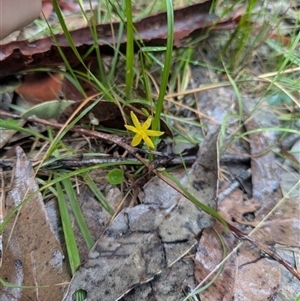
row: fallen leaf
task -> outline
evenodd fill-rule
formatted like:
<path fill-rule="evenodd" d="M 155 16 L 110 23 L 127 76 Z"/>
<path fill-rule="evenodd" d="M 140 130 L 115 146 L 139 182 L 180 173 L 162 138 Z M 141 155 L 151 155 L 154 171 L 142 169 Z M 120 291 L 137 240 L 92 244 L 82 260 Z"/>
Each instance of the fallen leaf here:
<path fill-rule="evenodd" d="M 66 286 L 61 283 L 69 282 L 70 278 L 66 265 L 62 249 L 55 237 L 47 216 L 41 194 L 36 192 L 39 188 L 34 179 L 34 174 L 31 164 L 20 147 L 16 147 L 16 163 L 11 175 L 12 180 L 11 187 L 7 192 L 6 203 L 7 214 L 23 201 L 28 196 L 32 195 L 28 201 L 21 208 L 18 214 L 13 215 L 9 222 L 4 229 L 3 236 L 4 253 L 3 256 L 3 264 L 0 270 L 0 277 L 5 281 L 20 286 L 36 286 L 36 289 L 27 289 L 3 287 L 0 292 L 0 300 L 38 300 L 49 301 L 62 299 Z M 37 287 L 47 285 L 47 287 L 43 288 Z M 54 287 L 55 283 L 60 285 Z"/>
<path fill-rule="evenodd" d="M 219 203 L 218 210 L 227 221 L 231 221 L 236 227 L 236 224 L 252 225 L 256 226 L 257 222 L 246 221 L 244 217 L 247 214 L 252 213 L 254 214 L 261 206 L 260 202 L 252 198 L 244 201 L 244 193 L 239 189 L 234 189 L 229 196 Z"/>
<path fill-rule="evenodd" d="M 46 101 L 58 99 L 61 93 L 63 79 L 63 75 L 61 73 L 57 73 L 53 74 L 48 72 L 33 72 L 27 74 L 23 76 L 22 84 L 18 86 L 15 90 L 18 94 L 22 96 L 28 103 L 35 104 L 40 103 Z"/>
<path fill-rule="evenodd" d="M 211 287 L 199 294 L 202 301 L 218 300 L 222 300 L 226 301 L 235 300 L 243 301 L 250 300 L 260 301 L 271 300 L 272 296 L 278 291 L 280 283 L 280 268 L 277 262 L 262 257 L 259 250 L 255 249 L 250 243 L 245 243 L 241 249 L 237 252 L 232 251 L 238 242 L 231 234 L 224 237 L 228 254 L 230 252 L 233 254 L 228 259 L 221 274 Z M 222 246 L 215 232 L 211 229 L 206 229 L 201 238 L 195 260 L 195 278 L 199 284 L 222 260 Z"/>
<path fill-rule="evenodd" d="M 260 248 L 245 242 L 235 250 L 239 242 L 232 234 L 222 235 L 229 255 L 225 263 L 224 269 L 217 280 L 206 290 L 200 293 L 201 300 L 275 300 L 276 296 L 282 300 L 294 300 L 297 295 L 297 286 L 298 280 L 280 263 L 265 256 Z M 229 221 L 234 221 L 236 226 L 248 232 L 260 222 L 275 206 L 282 198 L 280 187 L 280 168 L 272 151 L 265 152 L 278 141 L 276 132 L 267 132 L 257 132 L 249 135 L 249 139 L 252 177 L 252 197 L 245 200 L 245 195 L 243 191 L 237 188 L 218 205 L 218 212 Z M 270 248 L 293 266 L 296 264 L 291 253 L 299 254 L 299 240 L 300 226 L 298 202 L 294 199 L 284 199 L 282 203 L 251 237 L 262 247 Z M 208 281 L 202 282 L 206 277 L 223 259 L 222 246 L 214 231 L 210 229 L 205 229 L 198 246 L 195 263 L 195 277 L 202 288 Z M 278 126 L 277 116 L 263 108 L 252 113 L 255 101 L 247 99 L 244 107 L 246 119 L 245 126 L 247 131 L 253 131 L 259 128 Z M 245 220 L 245 215 L 250 213 L 254 215 L 251 222 Z M 216 223 L 214 227 L 221 234 L 223 229 Z M 283 247 L 294 250 L 283 250 Z M 251 119 L 247 117 L 251 111 Z"/>
<path fill-rule="evenodd" d="M 49 101 L 36 105 L 32 107 L 21 115 L 24 119 L 28 117 L 33 116 L 44 119 L 57 119 L 66 108 L 71 105 L 75 103 L 75 101 L 69 100 L 52 100 L 54 101 Z"/>

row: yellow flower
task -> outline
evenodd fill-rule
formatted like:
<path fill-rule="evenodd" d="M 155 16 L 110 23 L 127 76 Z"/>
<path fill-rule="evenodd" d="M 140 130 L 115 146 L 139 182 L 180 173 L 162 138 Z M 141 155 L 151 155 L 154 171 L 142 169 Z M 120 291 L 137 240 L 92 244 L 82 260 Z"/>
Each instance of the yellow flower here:
<path fill-rule="evenodd" d="M 130 115 L 134 125 L 135 126 L 125 125 L 126 129 L 127 129 L 135 133 L 136 133 L 132 141 L 132 146 L 136 146 L 141 142 L 142 138 L 150 148 L 154 148 L 154 145 L 152 141 L 149 137 L 150 136 L 160 136 L 164 134 L 165 133 L 160 131 L 148 130 L 149 126 L 150 127 L 152 120 L 151 115 L 142 125 L 139 121 L 136 115 L 131 111 Z"/>

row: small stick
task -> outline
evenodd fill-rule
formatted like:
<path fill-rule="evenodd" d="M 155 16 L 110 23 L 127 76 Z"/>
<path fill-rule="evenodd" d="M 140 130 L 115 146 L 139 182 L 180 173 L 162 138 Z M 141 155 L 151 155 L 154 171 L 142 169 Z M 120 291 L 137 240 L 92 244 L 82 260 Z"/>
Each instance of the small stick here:
<path fill-rule="evenodd" d="M 233 190 L 237 188 L 242 184 L 237 180 L 234 180 L 228 187 L 217 196 L 217 201 L 221 201 L 225 199 L 228 195 L 230 195 Z M 251 169 L 247 169 L 249 170 L 244 170 L 237 178 L 243 181 L 249 179 L 251 175 Z"/>

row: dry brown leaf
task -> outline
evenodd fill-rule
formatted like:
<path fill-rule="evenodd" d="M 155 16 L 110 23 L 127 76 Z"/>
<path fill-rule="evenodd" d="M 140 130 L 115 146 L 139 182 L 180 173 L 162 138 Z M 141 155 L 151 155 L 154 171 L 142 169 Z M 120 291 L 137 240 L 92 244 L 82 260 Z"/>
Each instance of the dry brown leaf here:
<path fill-rule="evenodd" d="M 33 286 L 50 285 L 46 288 L 27 289 L 3 287 L 0 293 L 0 300 L 14 300 L 18 301 L 29 300 L 40 300 L 45 301 L 62 300 L 66 285 L 54 286 L 53 285 L 70 281 L 70 276 L 67 270 L 62 249 L 54 235 L 46 213 L 41 193 L 35 193 L 21 208 L 18 215 L 14 215 L 4 229 L 3 237 L 4 249 L 3 264 L 0 270 L 0 276 L 4 281 L 21 286 Z M 11 187 L 7 193 L 6 204 L 8 213 L 12 210 L 28 196 L 34 193 L 38 190 L 38 186 L 35 181 L 33 170 L 30 162 L 26 157 L 22 149 L 18 146 L 16 149 L 16 162 L 14 170 L 12 172 L 12 183 Z"/>
<path fill-rule="evenodd" d="M 60 73 L 38 72 L 33 72 L 27 74 L 23 76 L 22 84 L 17 87 L 15 91 L 25 99 L 28 103 L 33 104 L 37 104 L 45 101 L 54 100 L 58 100 L 61 93 L 63 79 L 63 75 Z"/>
<path fill-rule="evenodd" d="M 205 291 L 200 294 L 201 301 L 220 300 L 228 301 L 233 300 L 246 301 L 250 300 L 261 301 L 269 300 L 278 290 L 280 283 L 280 267 L 277 262 L 262 257 L 259 251 L 246 242 L 237 253 L 233 253 L 227 261 L 221 274 L 214 284 Z M 222 247 L 215 233 L 212 229 L 206 229 L 202 235 L 195 259 L 195 279 L 199 283 L 222 261 Z M 225 237 L 225 241 L 228 253 L 237 245 L 238 241 L 231 235 Z"/>
<path fill-rule="evenodd" d="M 256 225 L 258 222 L 249 222 L 244 219 L 245 214 L 251 213 L 255 213 L 257 209 L 261 207 L 261 205 L 258 201 L 254 199 L 244 200 L 244 194 L 240 189 L 235 189 L 229 196 L 219 203 L 218 210 L 225 219 L 229 221 L 233 222 L 233 224 L 237 223 L 251 225 Z"/>
<path fill-rule="evenodd" d="M 280 170 L 276 162 L 275 155 L 270 149 L 277 143 L 278 134 L 273 131 L 258 132 L 249 135 L 249 140 L 251 156 L 252 186 L 253 184 L 252 194 L 254 198 L 265 204 L 271 203 L 275 206 L 277 202 L 282 196 L 280 189 Z M 244 104 L 245 115 L 251 114 L 251 118 L 245 120 L 245 127 L 247 131 L 255 130 L 267 127 L 275 127 L 279 125 L 279 122 L 276 115 L 262 105 L 259 110 L 252 112 L 256 104 L 254 100 L 247 99 Z M 258 213 L 263 215 L 264 211 L 263 205 L 260 211 Z"/>

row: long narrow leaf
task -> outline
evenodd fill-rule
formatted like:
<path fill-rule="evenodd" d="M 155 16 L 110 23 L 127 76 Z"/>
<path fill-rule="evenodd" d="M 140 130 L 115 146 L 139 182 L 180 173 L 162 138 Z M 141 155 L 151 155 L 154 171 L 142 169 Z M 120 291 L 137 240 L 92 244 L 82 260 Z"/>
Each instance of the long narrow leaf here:
<path fill-rule="evenodd" d="M 89 187 L 94 194 L 95 196 L 105 209 L 106 210 L 112 215 L 114 214 L 114 211 L 110 206 L 107 200 L 96 185 L 95 183 L 87 173 L 83 173 L 82 176 L 85 182 Z"/>
<path fill-rule="evenodd" d="M 126 99 L 127 101 L 130 97 L 131 90 L 133 81 L 133 73 L 134 53 L 134 36 L 133 32 L 134 32 L 133 26 L 132 15 L 132 11 L 131 0 L 126 0 L 126 10 L 127 28 L 126 26 L 127 32 L 126 55 Z"/>
<path fill-rule="evenodd" d="M 62 180 L 62 183 L 66 191 L 71 208 L 83 237 L 87 246 L 89 250 L 93 247 L 94 243 L 83 214 L 82 210 L 80 206 L 76 195 L 71 183 L 70 178 L 69 178 Z"/>
<path fill-rule="evenodd" d="M 170 71 L 171 67 L 173 49 L 174 33 L 174 17 L 173 4 L 172 0 L 166 0 L 167 10 L 167 22 L 168 28 L 167 33 L 168 31 L 167 45 L 165 62 L 162 77 L 159 94 L 157 102 L 156 111 L 152 125 L 152 130 L 160 130 L 160 116 L 162 111 L 164 100 L 166 90 L 169 78 Z M 155 141 L 155 137 L 152 138 L 153 142 Z"/>
<path fill-rule="evenodd" d="M 162 174 L 172 180 L 184 193 L 188 199 L 205 212 L 210 215 L 214 217 L 222 223 L 226 231 L 228 230 L 228 227 L 226 222 L 222 216 L 213 209 L 195 198 L 180 182 L 180 181 L 166 171 L 162 171 Z"/>
<path fill-rule="evenodd" d="M 62 190 L 60 183 L 56 183 L 56 187 L 58 204 L 61 218 L 65 241 L 69 260 L 69 262 L 72 274 L 73 275 L 80 264 L 80 259 L 78 250 L 72 225 L 70 217 L 68 210 Z"/>

